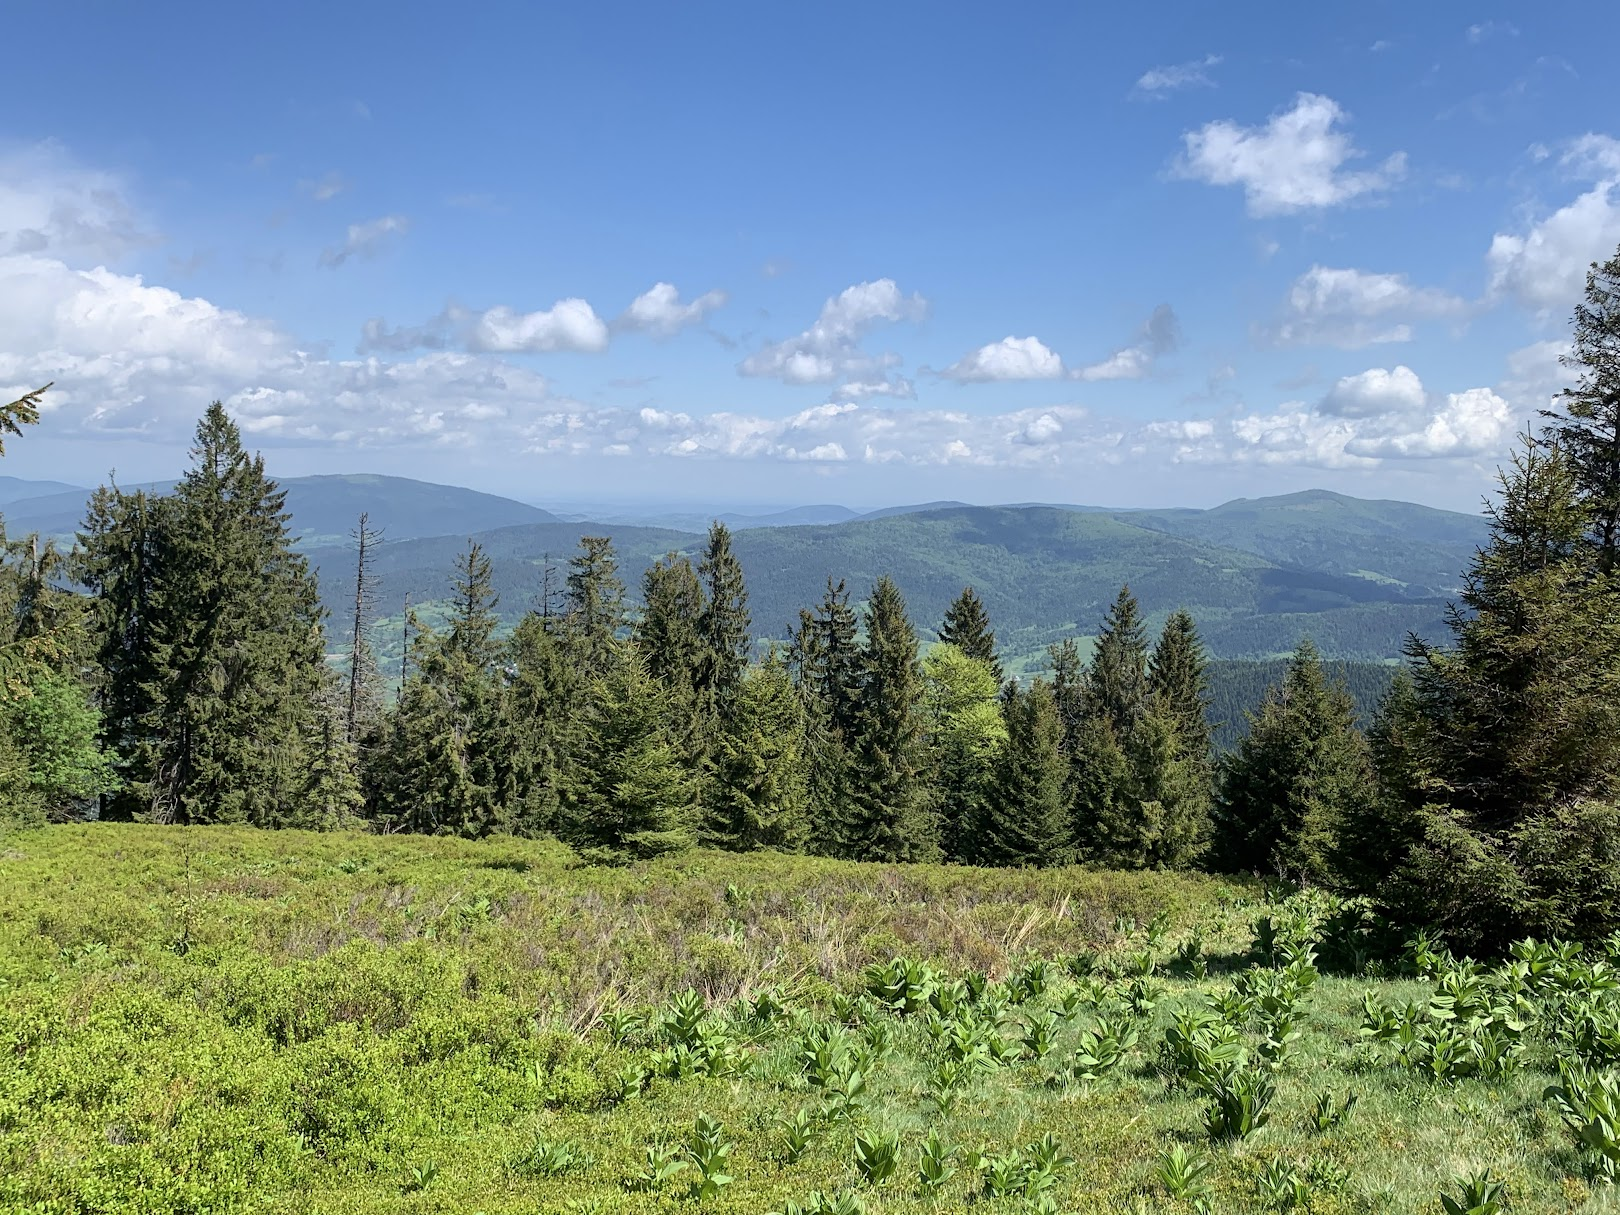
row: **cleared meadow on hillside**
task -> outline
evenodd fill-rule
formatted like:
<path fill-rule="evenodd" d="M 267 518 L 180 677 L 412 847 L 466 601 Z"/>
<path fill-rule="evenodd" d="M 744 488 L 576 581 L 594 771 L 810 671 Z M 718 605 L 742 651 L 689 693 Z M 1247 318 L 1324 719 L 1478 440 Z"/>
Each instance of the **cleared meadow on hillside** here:
<path fill-rule="evenodd" d="M 1350 908 L 1311 896 L 1268 904 L 1257 887 L 1198 876 L 867 865 L 776 856 L 703 853 L 618 869 L 580 867 L 566 848 L 538 842 L 79 824 L 27 832 L 0 841 L 0 1209 L 48 1212 L 419 1212 L 816 1211 L 904 1213 L 942 1210 L 1436 1212 L 1458 1176 L 1489 1168 L 1517 1212 L 1609 1210 L 1601 1152 L 1582 1154 L 1546 1088 L 1563 1080 L 1566 1102 L 1602 1104 L 1600 1077 L 1620 1056 L 1610 963 L 1542 949 L 1492 971 L 1388 944 Z"/>

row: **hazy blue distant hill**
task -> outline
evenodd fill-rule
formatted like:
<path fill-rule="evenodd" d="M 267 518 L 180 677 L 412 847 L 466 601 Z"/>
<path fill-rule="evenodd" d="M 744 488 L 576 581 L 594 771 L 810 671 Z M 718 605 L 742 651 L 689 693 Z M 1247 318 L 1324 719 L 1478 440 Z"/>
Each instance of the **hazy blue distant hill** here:
<path fill-rule="evenodd" d="M 341 543 L 352 530 L 361 511 L 369 512 L 372 526 L 384 528 L 390 538 L 411 539 L 437 535 L 465 535 L 517 524 L 554 522 L 556 517 L 540 508 L 478 491 L 403 478 L 368 474 L 282 478 L 295 541 L 303 548 Z M 5 507 L 7 529 L 14 534 L 34 531 L 70 540 L 82 521 L 90 491 L 80 489 L 21 500 Z M 124 486 L 162 493 L 172 490 L 175 481 Z"/>
<path fill-rule="evenodd" d="M 556 522 L 556 517 L 541 508 L 479 491 L 397 477 L 365 474 L 289 478 L 283 481 L 294 534 L 302 548 L 340 543 L 349 534 L 362 510 L 369 514 L 371 526 L 384 528 L 386 536 L 401 539 L 468 534 L 521 524 L 544 524 Z"/>
<path fill-rule="evenodd" d="M 57 494 L 79 491 L 80 487 L 57 481 L 41 480 L 31 480 L 8 476 L 0 476 L 0 506 L 28 499 Z"/>
<path fill-rule="evenodd" d="M 858 517 L 858 512 L 842 505 L 824 504 L 784 508 L 732 509 L 717 506 L 710 508 L 697 504 L 686 506 L 670 505 L 575 507 L 553 510 L 554 517 L 567 521 L 631 526 L 682 531 L 694 534 L 706 534 L 713 520 L 721 520 L 734 531 L 763 527 L 843 523 Z"/>

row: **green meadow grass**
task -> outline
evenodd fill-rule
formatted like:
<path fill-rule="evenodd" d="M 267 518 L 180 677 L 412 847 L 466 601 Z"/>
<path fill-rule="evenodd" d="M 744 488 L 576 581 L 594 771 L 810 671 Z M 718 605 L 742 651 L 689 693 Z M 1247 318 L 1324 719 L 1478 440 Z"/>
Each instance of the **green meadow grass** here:
<path fill-rule="evenodd" d="M 617 869 L 584 867 L 556 844 L 85 824 L 47 828 L 0 840 L 0 1210 L 39 1212 L 748 1212 L 815 1210 L 910 1212 L 1438 1212 L 1456 1177 L 1490 1169 L 1514 1213 L 1617 1210 L 1543 1091 L 1558 1080 L 1559 1032 L 1544 1018 L 1526 1030 L 1518 1065 L 1502 1078 L 1433 1079 L 1396 1061 L 1400 1045 L 1360 1034 L 1369 989 L 1388 1007 L 1427 1006 L 1435 981 L 1334 973 L 1329 965 L 1298 997 L 1265 1128 L 1243 1139 L 1211 1140 L 1204 1093 L 1169 1064 L 1162 1048 L 1175 1017 L 1240 984 L 1286 974 L 1253 942 L 1256 919 L 1288 915 L 1250 885 L 1191 875 L 864 865 L 794 857 L 705 853 Z M 1077 1077 L 1076 1054 L 1101 1019 L 1131 1026 L 1137 1039 L 1114 1066 Z M 926 995 L 975 972 L 989 975 L 988 1012 L 932 1018 Z M 909 1016 L 868 993 L 872 973 L 897 956 L 914 960 L 916 1009 Z M 948 1083 L 946 1029 L 989 1020 L 991 1053 Z M 1169 1194 L 1160 1161 L 1174 1147 L 1208 1165 L 1202 1209 Z M 930 1138 L 951 1153 L 938 1187 L 921 1183 L 918 1152 Z M 828 1079 L 802 1058 L 819 1034 L 845 1051 Z M 1322 1095 L 1355 1105 L 1327 1130 L 1315 1118 Z M 1241 1043 L 1252 1060 L 1264 1051 L 1264 1031 L 1246 1022 Z M 1043 1023 L 1050 1030 L 1042 1059 L 1022 1044 Z M 986 1196 L 998 1169 L 1024 1193 Z"/>

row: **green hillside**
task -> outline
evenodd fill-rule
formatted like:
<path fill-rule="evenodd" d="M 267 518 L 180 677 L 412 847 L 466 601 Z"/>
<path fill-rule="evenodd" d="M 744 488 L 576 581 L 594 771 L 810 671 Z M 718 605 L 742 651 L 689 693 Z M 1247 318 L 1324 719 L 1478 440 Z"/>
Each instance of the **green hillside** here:
<path fill-rule="evenodd" d="M 1485 518 L 1392 500 L 1363 500 L 1320 489 L 1261 499 L 1239 499 L 1208 510 L 1141 511 L 1122 516 L 1138 526 L 1253 553 L 1277 564 L 1342 575 L 1396 579 L 1413 595 L 1453 595 L 1465 561 L 1486 536 Z"/>
<path fill-rule="evenodd" d="M 1179 606 L 1194 611 L 1215 655 L 1230 658 L 1273 658 L 1290 652 L 1303 634 L 1312 636 L 1327 656 L 1377 662 L 1396 656 L 1408 632 L 1436 633 L 1445 603 L 1437 596 L 1412 597 L 1406 586 L 1444 583 L 1467 557 L 1463 545 L 1438 546 L 1431 566 L 1420 567 L 1418 553 L 1379 534 L 1337 539 L 1339 559 L 1372 577 L 1283 567 L 1264 556 L 1139 525 L 1134 515 L 1079 512 L 1059 507 L 953 507 L 833 525 L 751 529 L 737 534 L 734 545 L 748 576 L 755 631 L 762 638 L 784 638 L 801 609 L 819 600 L 829 576 L 845 579 L 858 600 L 882 572 L 896 578 L 920 627 L 929 631 L 964 585 L 975 585 L 989 609 L 1013 671 L 1029 670 L 1052 640 L 1092 633 L 1121 584 L 1130 583 L 1154 625 Z M 560 522 L 500 529 L 478 536 L 492 558 L 504 615 L 512 619 L 539 602 L 545 554 L 562 568 L 585 532 L 613 536 L 632 596 L 647 565 L 669 550 L 694 554 L 700 538 L 682 531 Z M 453 556 L 467 543 L 464 535 L 390 543 L 380 551 L 380 611 L 397 615 L 406 599 L 421 605 L 447 595 Z M 343 548 L 312 549 L 334 617 L 341 619 L 352 556 Z M 1401 572 L 1421 577 L 1400 578 L 1381 567 L 1393 557 Z"/>

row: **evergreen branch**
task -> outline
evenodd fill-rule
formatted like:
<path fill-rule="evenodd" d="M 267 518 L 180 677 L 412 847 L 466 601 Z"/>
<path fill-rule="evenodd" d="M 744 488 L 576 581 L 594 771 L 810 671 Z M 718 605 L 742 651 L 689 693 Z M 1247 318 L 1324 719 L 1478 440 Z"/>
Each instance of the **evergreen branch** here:
<path fill-rule="evenodd" d="M 5 455 L 4 436 L 8 434 L 16 436 L 22 435 L 22 426 L 38 424 L 43 395 L 53 385 L 53 381 L 0 408 L 0 456 Z"/>

